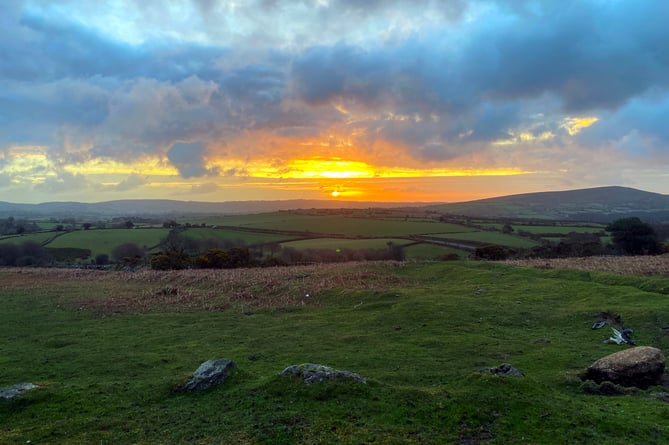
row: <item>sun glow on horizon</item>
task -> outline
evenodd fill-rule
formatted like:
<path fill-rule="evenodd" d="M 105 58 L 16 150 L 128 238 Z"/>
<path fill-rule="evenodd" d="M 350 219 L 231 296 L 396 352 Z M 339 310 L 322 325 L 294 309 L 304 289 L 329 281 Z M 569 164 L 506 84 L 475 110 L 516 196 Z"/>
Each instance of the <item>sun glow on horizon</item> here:
<path fill-rule="evenodd" d="M 247 168 L 251 176 L 266 177 L 278 177 L 296 179 L 316 179 L 320 178 L 335 179 L 398 178 L 473 176 L 507 176 L 527 174 L 532 172 L 513 167 L 497 168 L 415 168 L 393 167 L 373 166 L 363 161 L 355 161 L 345 160 L 337 157 L 327 158 L 318 156 L 307 159 L 295 159 L 285 164 L 282 168 L 273 170 L 265 168 L 256 169 L 252 167 Z"/>
<path fill-rule="evenodd" d="M 460 193 L 453 190 L 427 185 L 433 177 L 433 184 L 439 183 L 439 178 L 456 177 L 498 177 L 524 175 L 534 173 L 518 167 L 489 168 L 457 166 L 450 168 L 422 167 L 411 159 L 405 160 L 410 167 L 378 165 L 373 162 L 341 156 L 318 156 L 244 159 L 236 157 L 220 158 L 206 156 L 192 160 L 199 163 L 204 174 L 200 176 L 181 175 L 179 167 L 174 165 L 164 155 L 143 156 L 133 160 L 123 161 L 107 158 L 90 158 L 82 161 L 63 164 L 50 157 L 47 148 L 39 146 L 16 146 L 3 153 L 0 174 L 6 174 L 16 186 L 50 188 L 57 187 L 61 190 L 72 190 L 73 196 L 95 193 L 100 196 L 121 192 L 134 197 L 206 196 L 210 200 L 222 199 L 230 194 L 240 199 L 244 196 L 258 198 L 271 195 L 275 199 L 294 197 L 374 201 L 437 201 L 452 200 L 451 195 Z"/>

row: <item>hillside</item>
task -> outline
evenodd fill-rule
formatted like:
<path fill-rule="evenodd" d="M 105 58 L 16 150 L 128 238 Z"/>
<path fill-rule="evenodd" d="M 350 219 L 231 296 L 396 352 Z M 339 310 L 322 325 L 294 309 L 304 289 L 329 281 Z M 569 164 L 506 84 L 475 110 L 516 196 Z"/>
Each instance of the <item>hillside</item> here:
<path fill-rule="evenodd" d="M 343 201 L 335 200 L 301 200 L 204 202 L 148 199 L 119 200 L 94 203 L 68 202 L 51 202 L 36 204 L 20 204 L 0 201 L 0 215 L 31 218 L 40 216 L 89 218 L 100 217 L 128 217 L 157 215 L 175 218 L 197 216 L 261 213 L 300 209 L 328 209 L 411 208 L 470 217 L 558 220 L 606 223 L 622 217 L 637 216 L 648 222 L 669 222 L 669 196 L 625 187 L 611 186 L 596 188 L 564 191 L 529 193 L 459 203 L 426 205 L 422 203 Z"/>
<path fill-rule="evenodd" d="M 437 205 L 429 208 L 440 212 L 475 217 L 545 219 L 574 221 L 607 222 L 624 217 L 636 216 L 646 221 L 659 222 L 669 222 L 669 196 L 625 187 L 611 186 L 576 190 L 520 194 L 460 203 Z"/>
<path fill-rule="evenodd" d="M 99 443 L 242 444 L 541 444 L 564 443 L 611 444 L 668 444 L 668 386 L 639 390 L 581 381 L 578 374 L 596 360 L 626 347 L 604 343 L 612 329 L 590 329 L 603 310 L 612 311 L 634 328 L 634 341 L 667 351 L 669 316 L 666 307 L 669 279 L 661 274 L 632 276 L 551 269 L 533 269 L 469 261 L 397 264 L 386 262 L 219 271 L 119 272 L 66 269 L 0 269 L 1 288 L 0 336 L 4 339 L 0 388 L 27 381 L 39 387 L 13 400 L 0 400 L 1 443 L 95 444 Z M 196 394 L 179 390 L 204 359 L 232 359 L 237 365 L 231 377 L 222 384 Z M 278 375 L 287 366 L 310 362 L 359 373 L 367 384 L 345 378 L 305 385 L 301 380 Z M 507 362 L 523 373 L 522 377 L 492 375 L 480 371 Z"/>

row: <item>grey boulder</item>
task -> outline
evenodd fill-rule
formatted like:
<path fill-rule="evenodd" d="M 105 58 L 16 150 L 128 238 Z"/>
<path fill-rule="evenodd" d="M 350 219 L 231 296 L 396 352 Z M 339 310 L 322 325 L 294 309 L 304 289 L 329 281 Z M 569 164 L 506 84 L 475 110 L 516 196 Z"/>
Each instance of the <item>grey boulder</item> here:
<path fill-rule="evenodd" d="M 217 384 L 223 383 L 230 374 L 235 365 L 233 361 L 226 359 L 219 359 L 215 360 L 209 360 L 202 363 L 195 371 L 191 380 L 185 384 L 182 388 L 185 391 L 197 391 L 207 389 Z"/>

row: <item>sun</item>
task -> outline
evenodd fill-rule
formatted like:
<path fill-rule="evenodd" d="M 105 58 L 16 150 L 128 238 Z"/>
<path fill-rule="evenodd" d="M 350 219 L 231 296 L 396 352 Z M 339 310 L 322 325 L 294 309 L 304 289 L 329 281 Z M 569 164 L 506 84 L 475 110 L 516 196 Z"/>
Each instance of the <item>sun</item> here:
<path fill-rule="evenodd" d="M 337 190 L 333 190 L 330 194 L 331 196 L 335 198 L 339 197 L 341 193 Z"/>

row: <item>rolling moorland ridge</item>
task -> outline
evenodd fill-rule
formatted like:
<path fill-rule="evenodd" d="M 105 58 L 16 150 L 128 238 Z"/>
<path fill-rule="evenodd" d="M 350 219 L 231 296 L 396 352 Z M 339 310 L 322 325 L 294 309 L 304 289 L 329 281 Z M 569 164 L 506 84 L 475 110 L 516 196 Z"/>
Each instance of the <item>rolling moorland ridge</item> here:
<path fill-rule="evenodd" d="M 611 186 L 577 190 L 530 193 L 451 204 L 401 203 L 391 203 L 321 200 L 255 201 L 205 202 L 162 200 L 122 200 L 96 203 L 52 202 L 37 204 L 20 204 L 0 201 L 0 214 L 19 216 L 55 216 L 66 215 L 93 216 L 157 214 L 173 216 L 256 213 L 295 209 L 322 208 L 332 209 L 345 208 L 353 209 L 423 207 L 435 211 L 472 217 L 545 219 L 596 222 L 605 223 L 619 218 L 635 216 L 647 221 L 658 222 L 669 221 L 669 196 L 625 187 Z"/>

